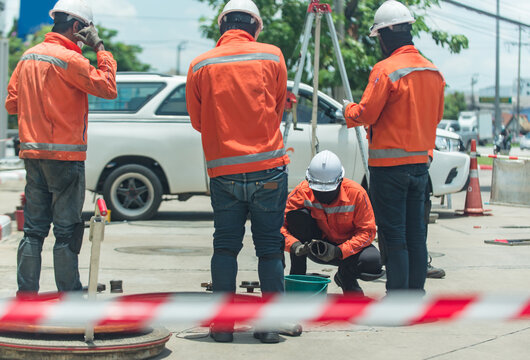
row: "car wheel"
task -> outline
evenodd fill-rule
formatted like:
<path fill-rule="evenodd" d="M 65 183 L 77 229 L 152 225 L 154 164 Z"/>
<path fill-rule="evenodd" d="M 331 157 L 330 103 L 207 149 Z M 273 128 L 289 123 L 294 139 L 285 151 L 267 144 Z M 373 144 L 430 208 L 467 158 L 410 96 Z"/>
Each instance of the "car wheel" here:
<path fill-rule="evenodd" d="M 111 218 L 119 220 L 144 220 L 149 219 L 155 215 L 161 203 L 162 191 L 162 186 L 156 174 L 148 168 L 140 165 L 126 165 L 117 168 L 111 172 L 104 183 L 103 190 L 104 197 L 111 211 Z"/>

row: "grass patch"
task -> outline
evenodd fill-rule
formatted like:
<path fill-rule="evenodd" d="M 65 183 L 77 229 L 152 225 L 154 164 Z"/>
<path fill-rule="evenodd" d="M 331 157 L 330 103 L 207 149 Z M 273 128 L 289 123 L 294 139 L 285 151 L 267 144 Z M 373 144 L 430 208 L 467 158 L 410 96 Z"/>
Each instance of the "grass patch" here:
<path fill-rule="evenodd" d="M 477 160 L 478 164 L 481 165 L 493 165 L 493 158 L 485 157 L 478 157 Z"/>

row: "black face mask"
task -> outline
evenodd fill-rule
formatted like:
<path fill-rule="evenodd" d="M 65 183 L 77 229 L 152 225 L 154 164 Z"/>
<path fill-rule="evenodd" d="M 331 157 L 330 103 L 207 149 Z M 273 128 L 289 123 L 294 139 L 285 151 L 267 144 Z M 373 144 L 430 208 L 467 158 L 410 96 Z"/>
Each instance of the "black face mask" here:
<path fill-rule="evenodd" d="M 394 31 L 389 28 L 384 28 L 379 30 L 380 38 L 379 36 L 380 46 L 382 51 L 385 58 L 390 56 L 395 50 L 403 46 L 410 45 L 414 45 L 412 39 L 412 35 L 410 31 L 411 27 L 410 24 L 398 24 L 402 26 L 398 29 L 401 31 Z M 398 25 L 394 26 L 397 27 Z"/>
<path fill-rule="evenodd" d="M 228 14 L 224 16 L 223 20 L 220 26 L 220 32 L 222 36 L 226 31 L 231 30 L 237 29 L 245 31 L 254 37 L 258 27 L 258 23 L 255 21 L 251 15 L 241 12 L 234 12 Z"/>
<path fill-rule="evenodd" d="M 330 191 L 325 191 L 327 192 L 313 190 L 316 199 L 321 203 L 325 204 L 329 204 L 335 200 L 338 196 L 340 192 L 340 183 L 336 190 Z"/>

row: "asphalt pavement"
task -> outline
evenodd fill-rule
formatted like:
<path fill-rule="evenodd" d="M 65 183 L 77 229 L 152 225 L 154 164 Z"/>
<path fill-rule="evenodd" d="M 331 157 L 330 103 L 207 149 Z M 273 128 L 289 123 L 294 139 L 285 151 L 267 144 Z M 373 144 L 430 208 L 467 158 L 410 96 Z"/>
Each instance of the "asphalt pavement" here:
<path fill-rule="evenodd" d="M 530 321 L 468 323 L 450 322 L 395 327 L 324 324 L 304 325 L 303 336 L 294 338 L 283 336 L 280 344 L 262 344 L 252 336 L 252 330 L 244 326 L 239 327 L 232 344 L 216 343 L 207 336 L 207 329 L 199 327 L 174 327 L 169 329 L 174 333 L 165 350 L 157 359 L 321 359 L 481 359 L 528 359 L 530 355 Z M 100 297 L 109 297 L 109 280 L 123 280 L 124 294 L 155 292 L 205 292 L 200 283 L 210 280 L 209 266 L 212 249 L 213 220 L 209 198 L 201 196 L 192 198 L 186 202 L 171 201 L 163 203 L 157 217 L 148 221 L 126 222 L 113 222 L 106 226 L 101 259 L 100 282 L 107 284 L 107 291 Z M 440 215 L 435 223 L 430 225 L 428 243 L 434 266 L 443 268 L 446 272 L 445 279 L 427 279 L 426 290 L 428 294 L 511 293 L 528 293 L 530 289 L 530 246 L 506 246 L 485 244 L 484 240 L 530 238 L 530 207 L 488 205 L 491 171 L 480 170 L 480 179 L 484 207 L 491 210 L 491 216 L 475 217 L 459 217 L 454 211 L 464 207 L 465 193 L 452 195 L 452 209 L 441 208 L 439 199 L 434 199 L 434 211 Z M 10 237 L 0 242 L 0 297 L 13 296 L 16 290 L 16 250 L 22 233 L 15 231 Z M 257 259 L 254 254 L 249 224 L 247 224 L 244 247 L 239 256 L 238 282 L 257 280 Z M 0 184 L 0 214 L 13 213 L 25 184 L 19 181 L 8 181 Z M 42 258 L 41 291 L 55 291 L 52 262 L 53 234 L 44 243 Z M 90 248 L 87 230 L 80 258 L 80 270 L 83 283 L 87 285 Z M 385 295 L 384 279 L 371 282 L 360 282 L 367 295 L 379 298 Z M 310 263 L 308 271 L 334 276 L 335 267 Z M 88 192 L 84 210 L 87 217 L 94 211 L 93 195 Z M 339 289 L 332 281 L 327 293 L 340 293 Z"/>

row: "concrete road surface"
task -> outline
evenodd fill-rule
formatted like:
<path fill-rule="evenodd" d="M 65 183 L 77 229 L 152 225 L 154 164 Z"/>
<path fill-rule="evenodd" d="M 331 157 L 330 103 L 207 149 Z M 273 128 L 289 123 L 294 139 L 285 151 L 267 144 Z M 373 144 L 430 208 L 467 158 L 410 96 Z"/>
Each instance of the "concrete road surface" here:
<path fill-rule="evenodd" d="M 530 321 L 461 323 L 455 322 L 395 327 L 322 324 L 305 325 L 303 336 L 296 338 L 283 337 L 279 344 L 266 345 L 253 338 L 251 329 L 242 325 L 231 344 L 214 343 L 207 335 L 207 329 L 198 327 L 175 327 L 170 329 L 174 334 L 159 359 L 380 359 L 478 359 L 482 360 L 495 359 L 526 360 L 530 358 Z M 149 221 L 113 223 L 106 227 L 106 236 L 102 248 L 100 282 L 107 284 L 107 292 L 101 297 L 109 297 L 109 280 L 122 280 L 125 294 L 156 292 L 204 291 L 199 284 L 210 280 L 209 263 L 212 252 L 212 213 L 208 197 L 195 197 L 186 202 L 164 202 L 157 217 Z M 464 209 L 465 192 L 453 195 L 453 209 L 434 208 L 440 217 L 429 229 L 428 247 L 433 259 L 433 265 L 445 269 L 447 276 L 443 279 L 427 279 L 426 289 L 429 294 L 496 293 L 530 293 L 530 246 L 502 246 L 485 244 L 484 240 L 530 238 L 530 207 L 486 206 L 491 210 L 492 216 L 478 217 L 460 217 L 455 214 L 455 209 Z M 0 297 L 13 296 L 16 290 L 16 251 L 22 232 L 15 232 L 11 237 L 0 242 Z M 248 223 L 244 248 L 239 256 L 239 280 L 257 280 L 257 261 L 253 250 Z M 13 182 L 0 185 L 0 214 L 14 212 L 24 183 Z M 41 291 L 55 291 L 52 263 L 53 235 L 44 244 Z M 80 268 L 83 284 L 87 284 L 90 247 L 86 231 L 85 242 L 80 257 Z M 384 279 L 372 282 L 360 282 L 366 294 L 378 298 L 385 295 Z M 488 201 L 491 171 L 480 170 L 483 203 Z M 333 276 L 335 267 L 309 263 L 309 272 L 316 272 Z M 93 211 L 92 196 L 87 192 L 86 215 Z M 328 293 L 340 293 L 339 288 L 331 282 Z"/>

